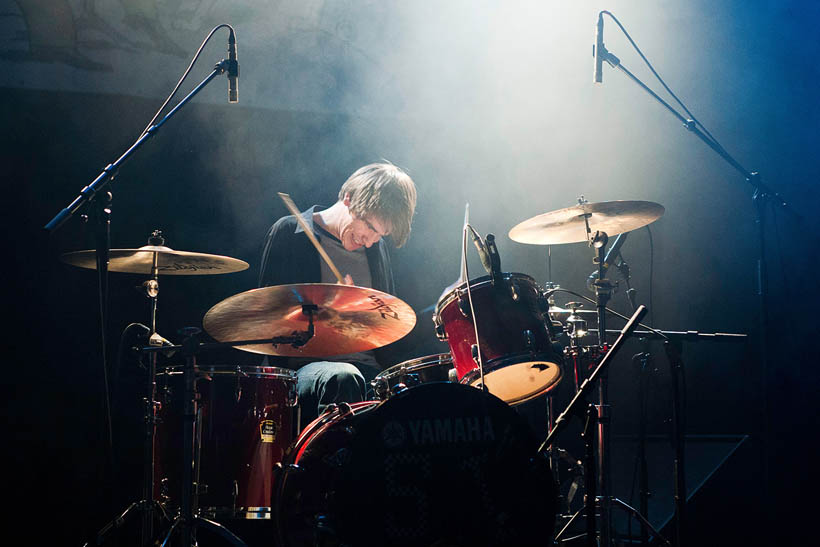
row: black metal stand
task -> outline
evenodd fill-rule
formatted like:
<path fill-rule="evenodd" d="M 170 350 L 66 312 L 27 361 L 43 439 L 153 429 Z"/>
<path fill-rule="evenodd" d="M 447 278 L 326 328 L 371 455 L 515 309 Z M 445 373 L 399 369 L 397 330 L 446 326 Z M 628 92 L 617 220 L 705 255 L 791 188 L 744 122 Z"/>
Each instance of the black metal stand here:
<path fill-rule="evenodd" d="M 196 356 L 203 350 L 268 343 L 275 345 L 282 344 L 290 344 L 297 348 L 303 346 L 316 334 L 313 317 L 318 309 L 316 305 L 307 304 L 302 306 L 302 312 L 308 317 L 309 323 L 306 331 L 296 331 L 288 336 L 280 336 L 272 338 L 211 343 L 199 343 L 196 338 L 201 330 L 192 326 L 182 330 L 185 337 L 183 344 L 160 347 L 152 346 L 141 348 L 142 352 L 150 354 L 160 351 L 181 350 L 187 359 L 183 374 L 183 380 L 185 387 L 185 406 L 183 414 L 183 472 L 179 514 L 173 522 L 162 543 L 163 547 L 168 543 L 176 530 L 180 529 L 183 547 L 195 547 L 197 527 L 207 528 L 219 534 L 233 545 L 245 547 L 245 542 L 218 523 L 202 517 L 198 514 L 198 481 L 196 476 L 199 468 L 199 436 L 196 432 L 198 421 L 198 396 L 196 390 Z M 153 486 L 153 474 L 150 481 Z"/>
<path fill-rule="evenodd" d="M 554 426 L 538 451 L 542 452 L 552 445 L 554 440 L 566 426 L 568 416 L 578 413 L 581 402 L 585 401 L 588 394 L 596 383 L 605 372 L 611 361 L 623 345 L 624 341 L 630 336 L 646 312 L 646 308 L 641 305 L 620 332 L 620 336 L 612 345 L 593 371 L 584 381 L 567 407 L 556 420 Z M 596 545 L 595 510 L 596 504 L 603 517 L 603 510 L 604 504 L 614 503 L 618 506 L 626 509 L 634 514 L 638 512 L 622 501 L 605 499 L 602 493 L 595 492 L 595 484 L 603 484 L 599 476 L 597 481 L 590 480 L 595 471 L 593 442 L 589 433 L 593 419 L 599 420 L 601 415 L 600 408 L 595 413 L 591 409 L 593 405 L 589 405 L 587 411 L 587 420 L 585 428 L 585 466 L 588 483 L 585 502 L 587 537 L 588 545 Z M 577 515 L 577 513 L 564 528 L 567 529 Z M 663 538 L 655 530 L 656 537 Z M 598 424 L 599 438 L 600 442 L 600 424 Z M 644 522 L 646 521 L 641 515 L 637 515 Z M 602 467 L 598 461 L 598 471 Z M 598 454 L 602 449 L 599 445 Z"/>
<path fill-rule="evenodd" d="M 597 449 L 598 457 L 597 481 L 600 498 L 600 545 L 607 547 L 611 546 L 611 485 L 609 452 L 610 446 L 610 407 L 608 403 L 608 376 L 607 371 L 603 371 L 599 381 L 598 414 L 597 419 L 598 441 Z M 595 289 L 597 314 L 599 329 L 598 337 L 599 347 L 604 351 L 607 347 L 605 326 L 606 322 L 606 307 L 612 292 L 612 283 L 605 278 L 604 259 L 604 252 L 609 236 L 603 232 L 597 232 L 591 243 L 597 250 L 598 277 L 593 284 Z"/>
<path fill-rule="evenodd" d="M 683 380 L 684 370 L 679 339 L 668 339 L 664 341 L 664 346 L 670 367 L 670 375 L 672 382 L 672 425 L 673 469 L 675 512 L 675 546 L 679 547 L 684 544 L 684 533 L 686 529 L 686 510 L 687 492 L 685 480 L 684 433 L 683 417 L 684 413 L 681 403 L 681 394 L 680 387 Z"/>
<path fill-rule="evenodd" d="M 115 179 L 122 164 L 134 154 L 145 142 L 156 134 L 162 125 L 172 117 L 214 78 L 228 70 L 233 64 L 224 59 L 217 63 L 211 73 L 184 98 L 161 120 L 149 128 L 114 162 L 105 167 L 94 180 L 80 191 L 79 195 L 44 226 L 47 231 L 53 233 L 77 213 L 93 202 L 98 206 L 95 211 L 96 223 L 96 254 L 99 291 L 100 335 L 105 402 L 106 430 L 109 446 L 113 446 L 108 379 L 107 349 L 108 287 L 108 270 L 110 247 L 111 202 L 113 198 L 110 191 L 103 191 L 101 200 L 98 195 Z M 119 527 L 116 523 L 122 521 L 133 508 L 141 508 L 145 513 L 142 529 L 141 545 L 148 545 L 151 541 L 153 503 L 148 502 L 152 497 L 152 492 L 147 492 L 147 487 L 143 490 L 144 499 L 128 507 L 120 516 L 104 526 L 97 536 L 97 543 L 104 541 L 106 532 Z M 110 457 L 113 461 L 113 449 L 109 449 Z M 155 408 L 149 411 L 155 417 Z M 110 464 L 114 470 L 114 464 L 112 460 Z M 153 405 L 153 397 L 149 403 Z"/>
<path fill-rule="evenodd" d="M 170 528 L 162 543 L 163 547 L 167 545 L 175 530 L 180 527 L 183 547 L 193 547 L 197 545 L 196 536 L 196 528 L 201 527 L 209 529 L 219 534 L 230 543 L 238 547 L 247 547 L 244 542 L 222 525 L 198 515 L 198 482 L 195 476 L 198 466 L 198 450 L 196 433 L 198 410 L 198 396 L 196 390 L 196 355 L 200 348 L 195 336 L 201 331 L 193 326 L 183 330 L 186 338 L 182 345 L 186 358 L 186 363 L 183 374 L 183 380 L 185 387 L 185 406 L 183 416 L 183 466 L 182 489 L 180 513 Z"/>
<path fill-rule="evenodd" d="M 744 177 L 745 181 L 753 188 L 752 198 L 755 206 L 758 237 L 757 282 L 757 296 L 759 304 L 759 328 L 758 339 L 761 362 L 762 399 L 763 413 L 762 423 L 763 465 L 762 474 L 764 499 L 770 499 L 769 460 L 769 452 L 771 448 L 768 386 L 771 368 L 770 342 L 771 330 L 769 324 L 769 316 L 767 266 L 765 238 L 765 207 L 770 202 L 790 214 L 792 218 L 800 223 L 801 227 L 806 228 L 804 218 L 800 215 L 776 192 L 761 182 L 760 173 L 748 171 L 728 153 L 715 139 L 703 134 L 695 120 L 684 117 L 623 66 L 619 58 L 610 52 L 602 44 L 597 54 L 612 67 L 618 69 L 656 100 L 683 124 L 685 128 L 695 135 Z M 610 12 L 602 10 L 601 14 L 606 14 L 614 18 Z"/>

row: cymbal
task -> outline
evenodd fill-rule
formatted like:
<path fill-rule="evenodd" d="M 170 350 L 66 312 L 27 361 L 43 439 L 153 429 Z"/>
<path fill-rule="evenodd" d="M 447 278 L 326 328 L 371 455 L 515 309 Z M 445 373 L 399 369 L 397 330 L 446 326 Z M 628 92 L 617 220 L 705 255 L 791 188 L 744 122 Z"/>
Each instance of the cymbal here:
<path fill-rule="evenodd" d="M 586 203 L 538 215 L 520 223 L 510 230 L 509 238 L 520 243 L 545 245 L 584 242 L 588 240 L 585 218 L 587 219 L 591 232 L 602 231 L 611 236 L 636 229 L 655 221 L 664 214 L 665 208 L 657 203 L 645 201 L 609 201 L 611 202 Z"/>
<path fill-rule="evenodd" d="M 576 310 L 562 308 L 557 306 L 549 306 L 549 315 L 558 314 L 565 314 L 569 315 L 574 313 L 577 314 L 585 314 L 590 315 L 597 314 L 597 310 L 593 310 L 575 309 Z"/>
<path fill-rule="evenodd" d="M 210 275 L 237 272 L 247 269 L 249 265 L 244 261 L 230 257 L 193 252 L 177 251 L 167 247 L 147 245 L 136 249 L 111 249 L 108 270 L 113 272 L 151 275 L 155 259 L 159 275 Z M 88 269 L 96 269 L 96 250 L 84 250 L 63 254 L 60 259 L 68 264 Z"/>
<path fill-rule="evenodd" d="M 303 305 L 311 304 L 319 307 L 313 317 L 315 334 L 304 346 L 296 348 L 289 344 L 263 344 L 235 347 L 241 350 L 257 353 L 283 356 L 326 357 L 369 350 L 384 346 L 401 338 L 412 330 L 416 322 L 415 312 L 410 306 L 395 296 L 373 289 L 349 285 L 319 283 L 282 285 L 255 289 L 234 295 L 213 306 L 203 317 L 204 330 L 219 342 L 265 339 L 306 331 L 309 325 L 308 316 L 303 313 Z"/>

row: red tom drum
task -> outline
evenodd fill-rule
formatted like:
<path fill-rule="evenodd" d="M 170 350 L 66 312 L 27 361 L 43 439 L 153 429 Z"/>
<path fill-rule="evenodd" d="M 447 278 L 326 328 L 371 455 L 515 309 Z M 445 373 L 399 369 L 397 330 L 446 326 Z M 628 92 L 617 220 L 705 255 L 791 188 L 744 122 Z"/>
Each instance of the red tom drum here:
<path fill-rule="evenodd" d="M 548 393 L 562 378 L 561 357 L 555 350 L 546 319 L 548 306 L 536 282 L 529 276 L 518 273 L 503 273 L 495 285 L 489 275 L 473 280 L 469 284 L 484 364 L 484 381 L 489 391 L 509 404 L 514 405 Z M 434 320 L 438 338 L 448 342 L 459 381 L 474 386 L 481 383 L 480 371 L 473 354 L 476 338 L 466 282 L 444 294 L 437 305 Z"/>
<path fill-rule="evenodd" d="M 295 371 L 276 367 L 221 366 L 199 366 L 197 372 L 198 412 L 196 429 L 201 445 L 195 476 L 199 487 L 199 507 L 204 515 L 216 518 L 269 519 L 274 477 L 274 465 L 282 460 L 283 454 L 294 438 L 294 417 L 297 400 Z M 168 367 L 157 372 L 159 409 L 156 441 L 155 498 L 175 508 L 180 506 L 182 485 L 184 385 L 182 367 Z"/>

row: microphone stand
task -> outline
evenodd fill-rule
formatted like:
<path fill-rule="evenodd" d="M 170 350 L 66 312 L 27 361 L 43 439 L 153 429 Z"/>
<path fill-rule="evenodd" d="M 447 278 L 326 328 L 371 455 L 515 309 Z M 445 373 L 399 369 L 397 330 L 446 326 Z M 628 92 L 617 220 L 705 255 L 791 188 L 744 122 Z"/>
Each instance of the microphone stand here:
<path fill-rule="evenodd" d="M 771 331 L 769 321 L 768 284 L 768 268 L 766 258 L 765 223 L 765 210 L 767 203 L 771 202 L 787 213 L 804 228 L 805 220 L 779 194 L 763 183 L 758 172 L 750 172 L 737 161 L 716 141 L 703 133 L 695 120 L 684 117 L 627 69 L 623 65 L 618 57 L 611 53 L 601 44 L 597 53 L 611 66 L 618 69 L 651 96 L 676 118 L 690 131 L 744 177 L 745 181 L 753 188 L 752 199 L 755 206 L 758 243 L 757 274 L 757 292 L 759 312 L 759 350 L 761 357 L 762 405 L 763 477 L 763 499 L 770 499 L 769 456 L 771 441 L 769 410 L 770 406 L 768 389 L 771 368 L 770 341 Z M 604 12 L 613 17 L 610 12 Z"/>
<path fill-rule="evenodd" d="M 633 356 L 633 364 L 638 363 L 638 398 L 639 406 L 638 459 L 637 465 L 639 481 L 639 511 L 648 521 L 649 517 L 649 499 L 650 495 L 648 477 L 648 466 L 646 456 L 647 404 L 648 388 L 648 382 L 651 371 L 649 367 L 651 355 L 648 350 L 648 339 L 644 337 L 639 337 L 644 350 Z M 631 273 L 630 268 L 620 251 L 613 262 L 624 280 L 627 289 L 625 293 L 633 311 L 637 311 L 636 289 L 631 286 Z M 640 533 L 641 545 L 645 547 L 649 545 L 649 535 L 647 527 L 642 520 Z"/>
<path fill-rule="evenodd" d="M 145 131 L 117 160 L 106 166 L 94 180 L 80 191 L 79 195 L 43 227 L 50 233 L 54 233 L 69 219 L 92 203 L 96 204 L 95 214 L 96 222 L 96 253 L 99 293 L 100 334 L 106 418 L 106 433 L 108 437 L 111 466 L 113 471 L 113 448 L 110 399 L 108 388 L 107 341 L 108 300 L 108 270 L 110 247 L 111 204 L 114 198 L 109 189 L 102 193 L 102 198 L 98 199 L 98 194 L 107 188 L 116 177 L 122 164 L 134 154 L 145 142 L 156 134 L 164 123 L 171 118 L 212 80 L 229 69 L 230 62 L 223 59 L 214 66 L 211 73 L 158 122 Z M 152 513 L 146 508 L 141 535 L 141 545 L 147 545 L 151 540 L 149 536 L 152 530 Z M 98 535 L 97 540 L 100 541 L 100 535 L 113 527 L 109 523 Z M 121 519 L 115 519 L 112 524 L 118 524 Z M 130 507 L 122 515 L 129 513 Z"/>

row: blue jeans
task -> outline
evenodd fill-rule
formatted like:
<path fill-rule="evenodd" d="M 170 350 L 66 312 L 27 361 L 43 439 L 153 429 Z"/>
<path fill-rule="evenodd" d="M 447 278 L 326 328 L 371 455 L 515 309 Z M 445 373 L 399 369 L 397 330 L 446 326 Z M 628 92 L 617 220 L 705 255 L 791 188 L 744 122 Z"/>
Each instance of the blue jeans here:
<path fill-rule="evenodd" d="M 330 404 L 344 402 L 352 403 L 363 401 L 369 390 L 369 382 L 379 372 L 364 366 L 359 367 L 353 364 L 342 362 L 319 361 L 310 363 L 296 370 L 299 402 L 301 409 L 301 427 L 303 428 L 321 414 Z"/>

